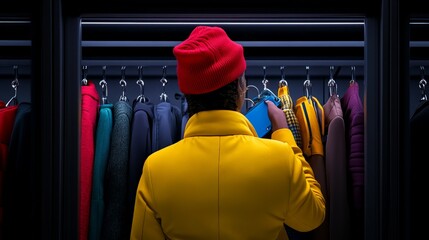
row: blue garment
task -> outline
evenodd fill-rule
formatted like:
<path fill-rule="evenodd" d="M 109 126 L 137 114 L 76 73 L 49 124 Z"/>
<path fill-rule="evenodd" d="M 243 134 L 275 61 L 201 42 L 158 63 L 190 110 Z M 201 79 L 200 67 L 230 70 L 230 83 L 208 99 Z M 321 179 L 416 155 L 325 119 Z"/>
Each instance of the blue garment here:
<path fill-rule="evenodd" d="M 184 129 L 185 131 L 186 124 L 189 119 L 188 106 L 188 104 L 185 97 L 182 98 L 181 107 L 182 118 L 181 125 L 181 138 L 183 138 L 184 134 Z"/>
<path fill-rule="evenodd" d="M 133 214 L 135 200 L 137 188 L 142 172 L 143 164 L 146 159 L 152 152 L 152 126 L 153 122 L 154 114 L 153 115 L 154 104 L 150 102 L 141 102 L 135 101 L 133 104 L 133 116 L 131 126 L 131 131 L 129 166 L 129 203 L 128 203 L 130 212 L 129 213 L 130 224 L 131 223 Z"/>
<path fill-rule="evenodd" d="M 165 147 L 170 145 L 176 142 L 181 139 L 181 126 L 182 116 L 180 108 L 170 103 L 165 101 L 166 102 L 161 102 L 155 105 L 154 112 L 154 120 L 152 132 L 152 151 L 154 152 Z"/>
<path fill-rule="evenodd" d="M 110 140 L 113 122 L 112 113 L 113 104 L 104 104 L 100 106 L 99 115 L 96 132 L 94 164 L 93 175 L 90 212 L 89 240 L 97 240 L 101 239 L 101 234 L 104 210 L 104 183 L 105 171 L 110 151 Z"/>
<path fill-rule="evenodd" d="M 181 138 L 182 140 L 184 136 L 184 132 L 188 119 L 189 121 L 188 104 L 186 98 L 184 95 L 185 94 L 177 93 L 175 95 L 176 100 L 180 100 L 181 104 L 180 103 L 180 108 L 182 117 L 181 124 Z"/>
<path fill-rule="evenodd" d="M 184 135 L 184 131 L 187 123 L 189 119 L 189 115 L 190 114 L 186 113 L 182 116 L 181 131 L 181 137 L 182 139 Z"/>

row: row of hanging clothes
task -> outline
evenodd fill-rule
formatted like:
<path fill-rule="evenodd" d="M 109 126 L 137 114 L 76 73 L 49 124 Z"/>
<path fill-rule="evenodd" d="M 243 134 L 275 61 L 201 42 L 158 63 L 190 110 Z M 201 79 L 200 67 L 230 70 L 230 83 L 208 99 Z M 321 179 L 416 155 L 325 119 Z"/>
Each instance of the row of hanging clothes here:
<path fill-rule="evenodd" d="M 14 239 L 16 236 L 16 229 L 22 226 L 22 219 L 36 219 L 39 215 L 37 212 L 39 208 L 38 187 L 37 182 L 35 181 L 37 173 L 35 159 L 31 151 L 33 144 L 32 136 L 33 136 L 32 127 L 31 102 L 18 101 L 18 89 L 19 85 L 18 74 L 18 65 L 13 66 L 14 76 L 13 80 L 11 81 L 12 95 L 7 102 L 0 98 L 0 239 Z M 24 152 L 21 146 L 27 146 Z M 24 233 L 22 237 L 31 236 Z"/>
<path fill-rule="evenodd" d="M 108 96 L 108 88 L 105 74 L 106 66 L 103 67 L 103 77 L 99 84 L 102 89 L 102 93 L 100 98 L 95 82 L 87 79 L 86 66 L 84 66 L 81 89 L 81 143 L 79 189 L 79 239 L 129 239 L 136 191 L 145 159 L 152 153 L 181 139 L 182 133 L 182 110 L 170 102 L 165 90 L 167 84 L 166 73 L 166 66 L 163 67 L 163 73 L 160 81 L 163 88 L 159 102 L 154 102 L 144 96 L 144 82 L 142 78 L 142 67 L 138 66 L 139 76 L 137 83 L 140 88 L 140 94 L 133 99 L 128 98 L 126 94 L 125 65 L 121 69 L 121 78 L 119 82 L 122 89 L 122 94 L 116 102 L 110 103 Z"/>
<path fill-rule="evenodd" d="M 328 85 L 329 95 L 324 104 L 312 94 L 312 85 L 309 73 L 310 66 L 306 66 L 306 73 L 307 78 L 303 83 L 303 95 L 294 101 L 291 96 L 289 86 L 284 74 L 284 67 L 280 67 L 281 77 L 278 83 L 277 91 L 273 91 L 267 88 L 267 81 L 264 66 L 263 90 L 258 92 L 258 96 L 247 100 L 251 101 L 251 108 L 264 99 L 267 95 L 271 95 L 280 102 L 279 106 L 285 114 L 288 125 L 298 145 L 301 149 L 306 159 L 312 167 L 326 200 L 327 214 L 324 222 L 319 228 L 307 233 L 297 232 L 285 225 L 289 239 L 315 239 L 320 240 L 325 239 L 336 240 L 351 239 L 360 240 L 364 239 L 364 115 L 363 106 L 360 96 L 358 83 L 355 79 L 355 67 L 351 66 L 351 77 L 348 87 L 342 97 L 339 96 L 337 84 L 334 78 L 334 67 L 330 66 Z M 269 137 L 269 132 L 260 137 Z M 253 85 L 247 87 L 258 88 Z"/>
<path fill-rule="evenodd" d="M 98 84 L 101 89 L 101 96 L 96 84 L 87 78 L 87 66 L 82 67 L 81 102 L 81 145 L 79 187 L 79 239 L 128 239 L 131 226 L 135 195 L 142 168 L 145 160 L 151 153 L 180 140 L 183 136 L 184 127 L 188 119 L 186 98 L 180 93 L 175 93 L 175 99 L 180 101 L 180 108 L 170 102 L 165 90 L 167 84 L 166 73 L 166 66 L 163 67 L 161 82 L 163 89 L 158 102 L 153 102 L 144 95 L 144 82 L 142 78 L 142 67 L 138 66 L 139 74 L 137 82 L 140 92 L 132 101 L 126 94 L 125 66 L 121 68 L 120 84 L 122 92 L 117 102 L 110 103 L 108 96 L 108 88 L 105 73 L 107 67 L 103 66 L 102 79 Z M 307 77 L 303 84 L 303 96 L 293 101 L 289 91 L 289 86 L 284 74 L 284 67 L 281 67 L 281 79 L 278 83 L 278 89 L 272 91 L 267 86 L 268 80 L 264 71 L 262 83 L 264 87 L 261 92 L 255 85 L 248 85 L 248 90 L 253 87 L 259 92 L 256 97 L 246 99 L 256 105 L 262 96 L 271 95 L 280 101 L 279 107 L 284 111 L 289 127 L 307 159 L 314 169 L 316 178 L 320 183 L 327 202 L 327 217 L 323 225 L 310 233 L 298 233 L 286 226 L 290 239 L 363 239 L 357 236 L 363 236 L 363 163 L 364 159 L 363 144 L 363 109 L 359 94 L 359 85 L 354 79 L 354 67 L 352 67 L 352 75 L 349 86 L 341 99 L 337 92 L 337 86 L 333 76 L 333 67 L 330 68 L 330 77 L 328 85 L 330 95 L 323 106 L 312 93 L 312 85 L 309 74 L 309 67 L 306 67 Z"/>

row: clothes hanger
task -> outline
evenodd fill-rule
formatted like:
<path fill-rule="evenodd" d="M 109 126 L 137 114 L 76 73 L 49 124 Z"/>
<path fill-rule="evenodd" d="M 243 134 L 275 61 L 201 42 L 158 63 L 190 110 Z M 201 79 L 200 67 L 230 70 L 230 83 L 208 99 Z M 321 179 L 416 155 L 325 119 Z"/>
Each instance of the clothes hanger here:
<path fill-rule="evenodd" d="M 279 106 L 281 102 L 279 97 L 268 88 L 267 85 L 269 81 L 266 77 L 266 66 L 263 66 L 263 73 L 264 71 L 262 83 L 263 85 L 263 90 L 259 92 L 259 88 L 253 85 L 249 85 L 248 84 L 246 92 L 247 90 L 248 92 L 249 88 L 253 88 L 257 90 L 257 96 L 253 98 L 245 98 L 246 101 L 250 101 L 252 105 L 248 108 L 251 108 L 256 105 L 257 105 L 257 103 L 263 100 L 271 100 L 278 106 Z"/>
<path fill-rule="evenodd" d="M 253 98 L 254 99 L 247 97 L 243 100 L 248 101 L 250 102 L 250 107 L 248 107 L 248 109 L 252 108 L 255 104 L 254 98 L 255 100 L 256 98 L 256 100 L 260 98 L 260 93 L 259 88 L 254 85 L 248 85 L 246 88 L 246 94 L 249 90 L 249 88 L 252 88 L 256 90 L 257 92 L 257 97 Z M 247 93 L 246 95 L 248 95 Z"/>
<path fill-rule="evenodd" d="M 166 102 L 168 101 L 168 97 L 165 90 L 165 87 L 168 81 L 167 82 L 166 75 L 166 66 L 163 66 L 162 71 L 163 69 L 162 78 L 160 80 L 161 84 L 162 82 L 163 91 L 160 96 L 160 100 Z"/>
<path fill-rule="evenodd" d="M 338 97 L 337 90 L 337 84 L 335 80 L 334 79 L 333 73 L 334 69 L 334 66 L 330 66 L 330 68 L 329 73 L 330 77 L 328 81 L 328 84 L 329 94 L 331 97 L 334 96 Z"/>
<path fill-rule="evenodd" d="M 315 115 L 320 128 L 321 135 L 323 136 L 324 130 L 324 118 L 323 114 L 320 113 L 319 110 L 323 111 L 323 105 L 322 107 L 317 99 L 317 98 L 312 95 L 312 84 L 310 80 L 309 69 L 311 68 L 308 66 L 306 66 L 306 71 L 307 79 L 304 81 L 303 86 L 304 90 L 304 94 L 307 99 L 309 103 L 313 108 L 314 112 L 315 110 Z"/>
<path fill-rule="evenodd" d="M 17 93 L 19 84 L 18 77 L 18 66 L 16 65 L 14 66 L 13 66 L 15 77 L 15 78 L 11 83 L 11 85 L 14 90 L 14 96 L 12 96 L 10 100 L 6 103 L 6 107 L 14 105 L 18 105 Z"/>
<path fill-rule="evenodd" d="M 290 130 L 291 130 L 295 140 L 298 146 L 301 148 L 302 146 L 300 125 L 295 113 L 294 103 L 289 91 L 288 84 L 288 83 L 285 78 L 285 70 L 284 66 L 281 66 L 280 69 L 281 75 L 281 79 L 279 80 L 278 87 L 278 97 L 280 98 L 281 102 L 281 108 L 283 111 L 286 117 L 286 121 L 288 124 Z"/>
<path fill-rule="evenodd" d="M 285 79 L 285 70 L 284 66 L 281 66 L 280 69 L 281 75 L 281 79 L 279 80 L 278 87 L 278 96 L 281 100 L 281 108 L 284 110 L 293 108 L 293 101 L 289 93 L 288 83 Z"/>
<path fill-rule="evenodd" d="M 276 98 L 278 98 L 277 95 L 272 92 L 267 86 L 267 85 L 269 81 L 266 77 L 266 66 L 263 66 L 263 78 L 262 83 L 263 85 L 263 89 L 259 95 L 260 95 L 260 97 L 268 96 Z"/>
<path fill-rule="evenodd" d="M 87 71 L 88 67 L 86 66 L 82 66 L 82 79 L 81 83 L 83 86 L 87 86 L 88 82 L 87 77 Z"/>
<path fill-rule="evenodd" d="M 144 95 L 144 81 L 142 79 L 142 66 L 138 66 L 138 73 L 139 77 L 137 81 L 136 82 L 140 89 L 140 93 L 137 97 L 136 100 L 139 102 L 143 103 L 147 102 L 147 98 Z"/>
<path fill-rule="evenodd" d="M 312 98 L 312 84 L 310 80 L 309 71 L 310 67 L 308 66 L 306 66 L 306 75 L 307 77 L 303 84 L 303 87 L 304 97 L 305 95 L 310 102 Z"/>
<path fill-rule="evenodd" d="M 288 86 L 288 82 L 285 79 L 285 75 L 284 70 L 285 72 L 285 67 L 283 66 L 280 67 L 281 75 L 281 79 L 279 81 L 279 87 Z"/>
<path fill-rule="evenodd" d="M 270 132 L 272 127 L 271 122 L 268 116 L 268 105 L 263 101 L 270 101 L 274 103 L 279 108 L 281 104 L 280 98 L 270 90 L 267 86 L 268 80 L 266 77 L 266 66 L 263 67 L 264 73 L 262 83 L 264 87 L 260 94 L 257 87 L 254 88 L 258 90 L 258 96 L 251 101 L 253 106 L 245 113 L 246 118 L 251 122 L 256 132 L 259 137 L 263 137 Z"/>
<path fill-rule="evenodd" d="M 349 85 L 351 85 L 355 83 L 355 66 L 351 66 L 351 79 L 349 83 Z"/>
<path fill-rule="evenodd" d="M 122 89 L 122 93 L 119 99 L 119 101 L 128 101 L 128 99 L 125 94 L 127 84 L 125 80 L 125 72 L 126 66 L 122 66 L 121 69 L 121 76 L 122 76 L 120 81 L 119 82 L 120 86 L 121 84 Z"/>
<path fill-rule="evenodd" d="M 102 90 L 102 104 L 106 104 L 108 103 L 107 99 L 108 95 L 108 91 L 106 77 L 106 66 L 103 66 L 102 69 L 102 80 L 100 80 L 99 85 L 101 86 Z"/>
<path fill-rule="evenodd" d="M 248 109 L 253 107 L 254 106 L 255 106 L 256 101 L 258 101 L 259 100 L 261 96 L 261 92 L 260 92 L 258 87 L 254 85 L 250 84 L 251 85 L 247 85 L 246 90 L 247 95 L 249 94 L 247 93 L 251 87 L 252 88 L 255 89 L 257 93 L 256 97 L 252 98 L 247 97 L 243 99 L 250 102 L 250 107 L 248 107 Z"/>
<path fill-rule="evenodd" d="M 419 88 L 421 92 L 421 96 L 420 101 L 427 101 L 426 89 L 425 89 L 427 82 L 424 77 L 425 73 L 425 71 L 424 66 L 420 66 L 421 80 L 419 82 Z"/>

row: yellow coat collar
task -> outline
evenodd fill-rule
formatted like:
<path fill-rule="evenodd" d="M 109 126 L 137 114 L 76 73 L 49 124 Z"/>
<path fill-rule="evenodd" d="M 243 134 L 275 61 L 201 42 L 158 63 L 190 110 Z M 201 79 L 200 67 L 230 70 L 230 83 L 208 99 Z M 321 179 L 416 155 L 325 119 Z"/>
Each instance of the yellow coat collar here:
<path fill-rule="evenodd" d="M 184 138 L 188 137 L 201 136 L 211 136 L 234 135 L 249 135 L 257 137 L 257 133 L 252 125 L 248 120 L 241 112 L 229 110 L 211 110 L 197 113 L 190 117 L 186 125 L 184 133 Z"/>

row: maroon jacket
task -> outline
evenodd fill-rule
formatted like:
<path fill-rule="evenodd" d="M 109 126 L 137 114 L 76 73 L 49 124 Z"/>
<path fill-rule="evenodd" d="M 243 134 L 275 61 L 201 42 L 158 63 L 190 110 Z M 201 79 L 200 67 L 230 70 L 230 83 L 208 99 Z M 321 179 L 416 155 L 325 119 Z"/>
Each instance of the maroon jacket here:
<path fill-rule="evenodd" d="M 328 210 L 327 214 L 329 222 L 330 240 L 337 240 L 350 239 L 350 207 L 348 199 L 347 170 L 347 164 L 345 126 L 340 100 L 336 95 L 334 95 L 329 97 L 324 106 L 326 128 L 325 159 L 327 186 L 327 210 Z"/>

